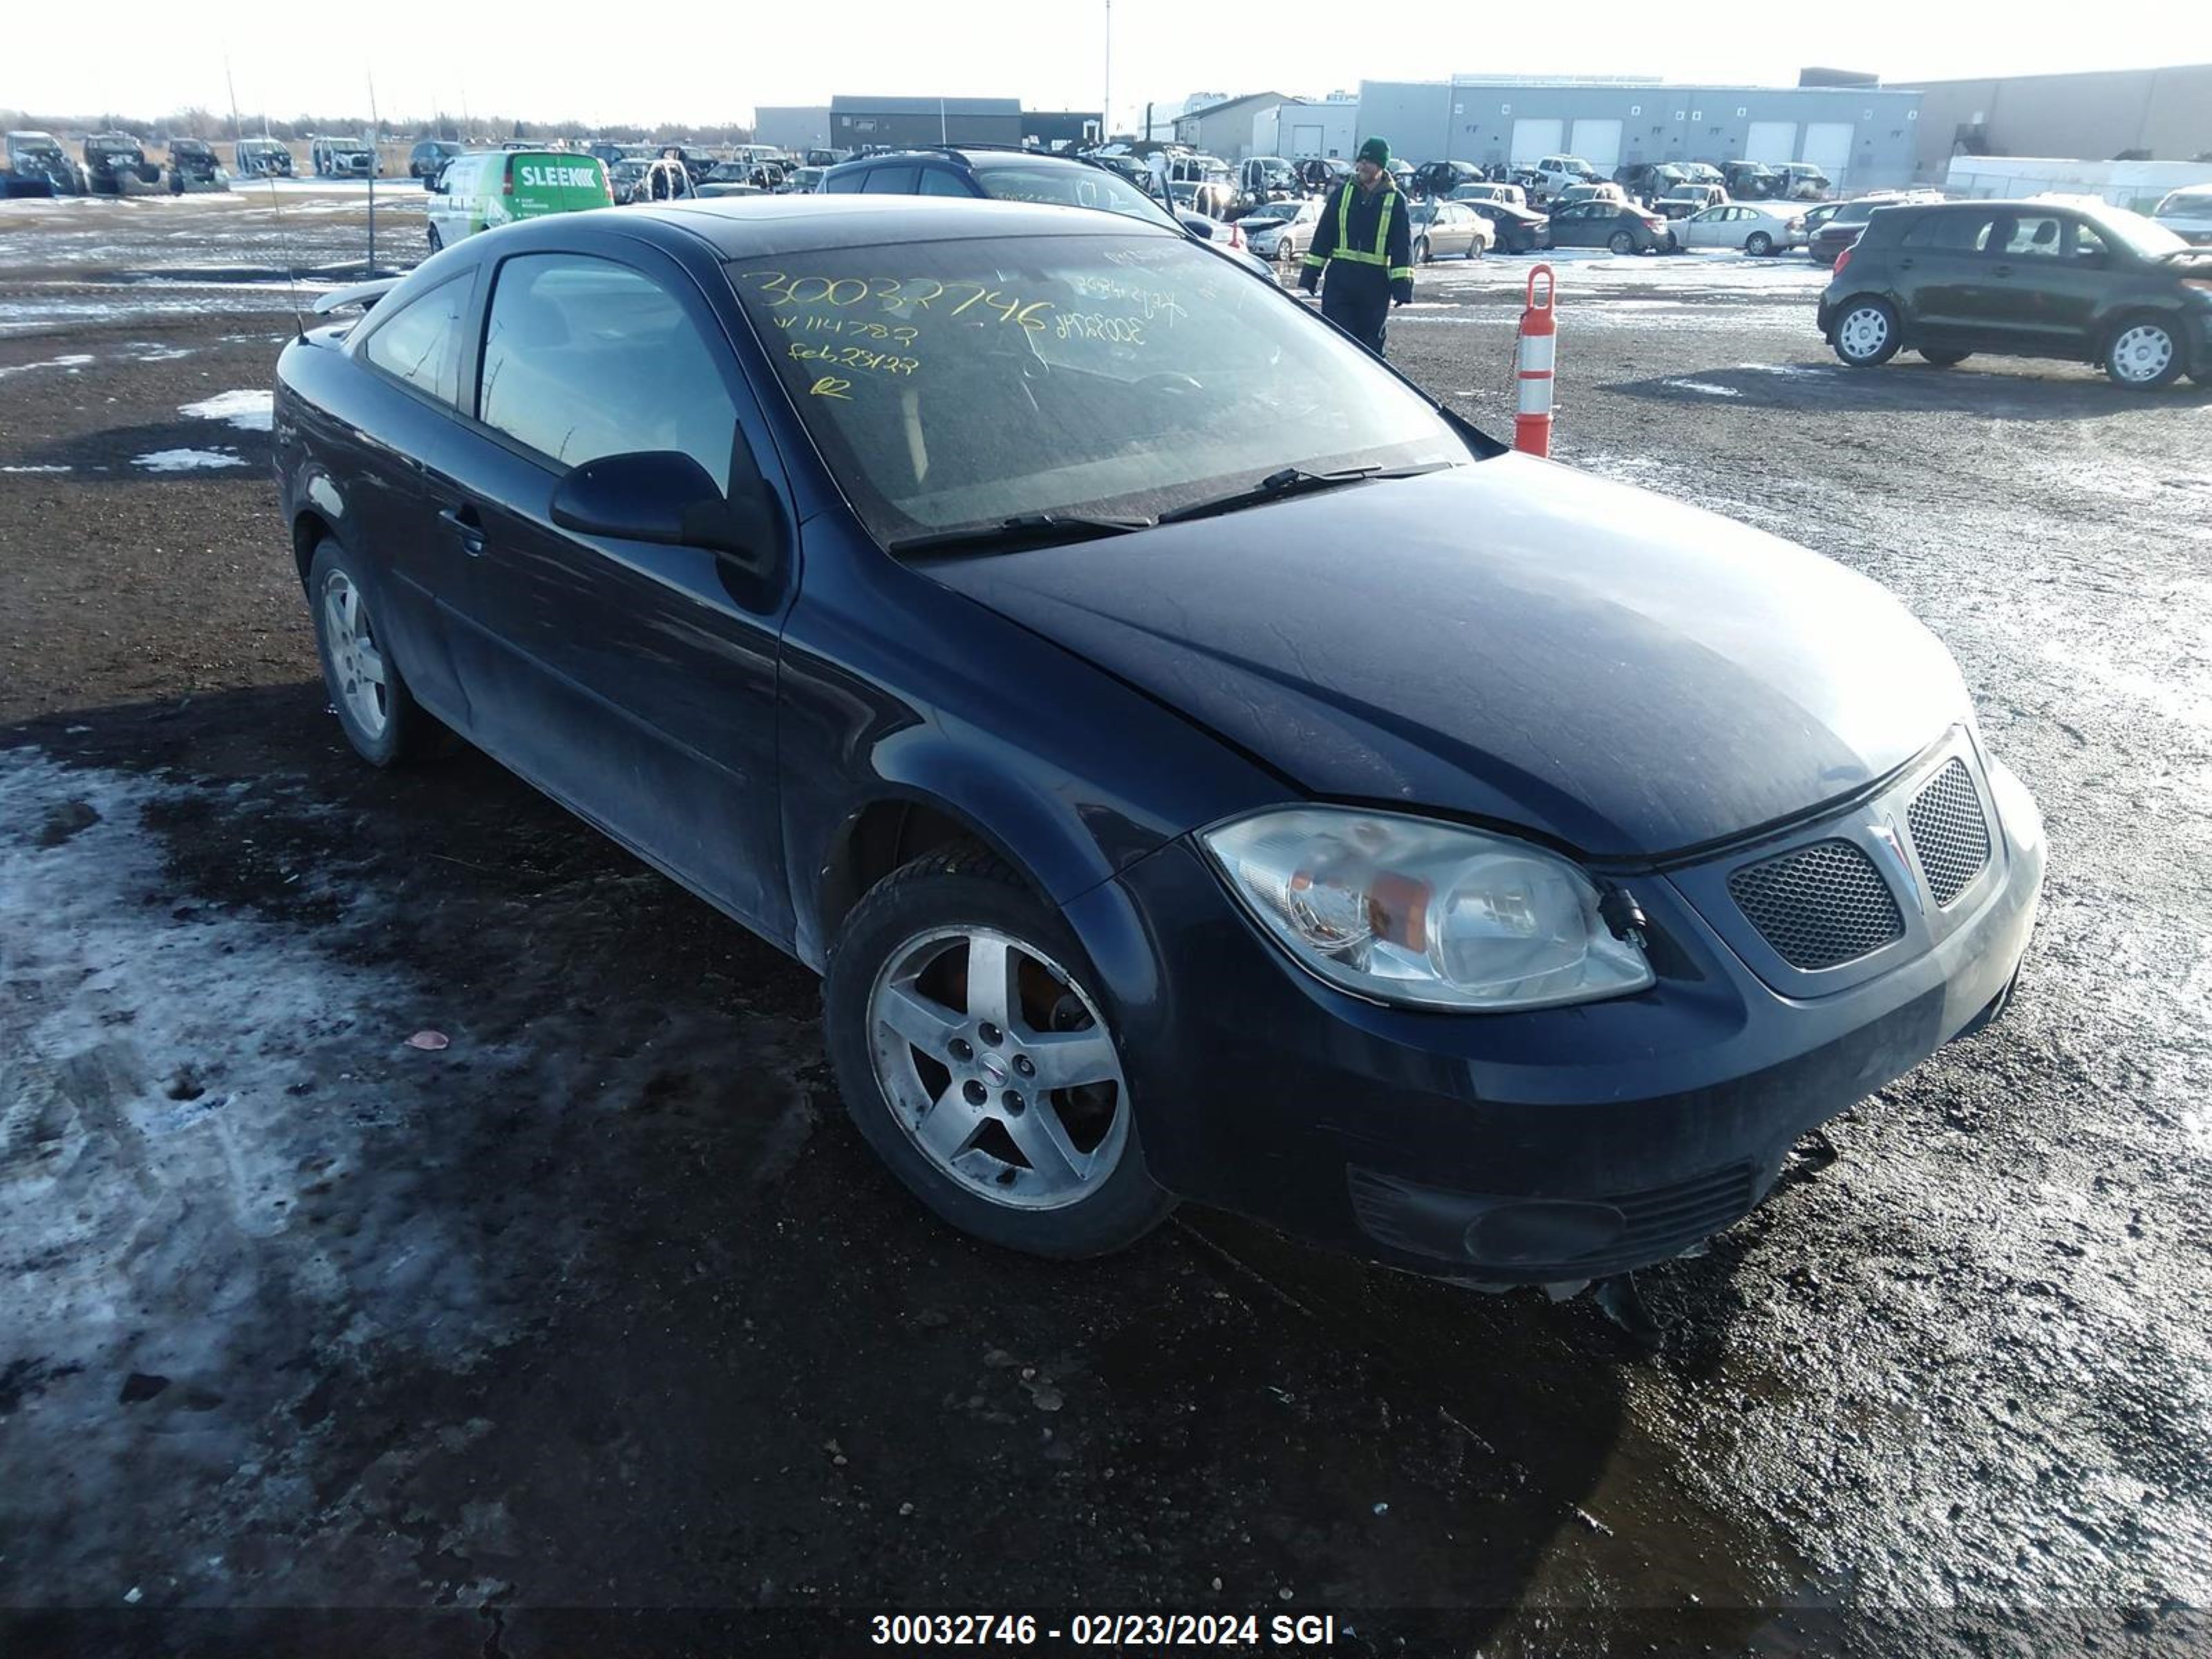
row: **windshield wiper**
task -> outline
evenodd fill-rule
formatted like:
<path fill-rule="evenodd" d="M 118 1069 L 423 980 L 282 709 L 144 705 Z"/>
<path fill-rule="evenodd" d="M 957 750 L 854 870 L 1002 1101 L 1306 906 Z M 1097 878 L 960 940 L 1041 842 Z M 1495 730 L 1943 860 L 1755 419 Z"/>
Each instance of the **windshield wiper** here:
<path fill-rule="evenodd" d="M 896 538 L 884 544 L 894 556 L 936 550 L 988 550 L 1063 544 L 1152 528 L 1156 520 L 1142 517 L 1115 517 L 1076 514 L 1037 513 L 1014 515 L 994 524 Z"/>
<path fill-rule="evenodd" d="M 1374 465 L 1317 472 L 1291 466 L 1270 475 L 1250 488 L 1162 514 L 1158 520 L 1162 525 L 1211 516 L 1300 494 L 1371 480 L 1413 477 L 1442 469 L 1451 463 L 1438 463 L 1391 469 Z"/>

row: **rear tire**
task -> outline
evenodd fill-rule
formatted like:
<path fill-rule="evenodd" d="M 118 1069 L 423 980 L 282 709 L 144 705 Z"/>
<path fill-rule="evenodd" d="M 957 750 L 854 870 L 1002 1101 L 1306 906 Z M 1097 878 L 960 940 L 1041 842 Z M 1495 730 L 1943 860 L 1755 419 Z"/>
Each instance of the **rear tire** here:
<path fill-rule="evenodd" d="M 2107 340 L 2102 361 L 2108 377 L 2117 385 L 2133 391 L 2153 391 L 2172 384 L 2184 370 L 2183 344 L 2174 325 L 2162 317 L 2138 316 L 2120 320 Z"/>
<path fill-rule="evenodd" d="M 1833 345 L 1837 356 L 1849 368 L 1873 368 L 1887 363 L 1899 349 L 1898 319 L 1894 309 L 1886 301 L 1873 298 L 1863 298 L 1849 304 L 1838 324 Z"/>
<path fill-rule="evenodd" d="M 1746 253 L 1755 258 L 1764 258 L 1772 253 L 1774 246 L 1771 236 L 1766 232 L 1753 232 L 1747 240 L 1745 249 Z"/>
<path fill-rule="evenodd" d="M 1611 234 L 1607 245 L 1611 252 L 1618 256 L 1625 256 L 1633 253 L 1636 250 L 1635 240 L 1628 232 L 1622 230 Z"/>
<path fill-rule="evenodd" d="M 381 769 L 422 759 L 438 747 L 439 725 L 413 699 L 380 625 L 381 596 L 365 562 L 358 560 L 333 539 L 326 538 L 318 546 L 309 570 L 307 592 L 325 687 L 347 739 L 364 760 Z"/>
<path fill-rule="evenodd" d="M 838 1087 L 858 1129 L 899 1180 L 944 1221 L 983 1241 L 1040 1256 L 1071 1259 L 1109 1254 L 1136 1242 L 1167 1216 L 1176 1200 L 1149 1177 L 1110 1018 L 1095 992 L 1099 980 L 1072 931 L 1000 860 L 981 848 L 951 846 L 912 861 L 870 890 L 848 915 L 832 948 L 824 983 L 825 1037 Z M 1110 1079 L 1047 1090 L 1044 1069 L 1058 1063 L 1076 1077 L 1110 1073 Z M 969 984 L 981 951 L 1009 965 L 1006 977 Z"/>
<path fill-rule="evenodd" d="M 1916 349 L 1917 354 L 1930 366 L 1940 368 L 1948 368 L 1965 361 L 1972 355 L 1967 351 L 1936 349 L 1923 347 Z"/>

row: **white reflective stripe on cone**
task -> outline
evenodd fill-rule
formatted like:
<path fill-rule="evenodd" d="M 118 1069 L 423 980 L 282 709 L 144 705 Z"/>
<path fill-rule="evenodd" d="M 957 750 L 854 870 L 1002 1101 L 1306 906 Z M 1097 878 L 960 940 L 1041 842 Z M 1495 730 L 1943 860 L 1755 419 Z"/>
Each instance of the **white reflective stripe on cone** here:
<path fill-rule="evenodd" d="M 1527 378 L 1521 381 L 1516 412 L 1525 415 L 1548 415 L 1552 407 L 1552 381 L 1549 377 Z"/>
<path fill-rule="evenodd" d="M 1524 334 L 1520 340 L 1520 368 L 1524 373 L 1548 373 L 1553 370 L 1555 360 L 1556 336 L 1549 334 Z"/>

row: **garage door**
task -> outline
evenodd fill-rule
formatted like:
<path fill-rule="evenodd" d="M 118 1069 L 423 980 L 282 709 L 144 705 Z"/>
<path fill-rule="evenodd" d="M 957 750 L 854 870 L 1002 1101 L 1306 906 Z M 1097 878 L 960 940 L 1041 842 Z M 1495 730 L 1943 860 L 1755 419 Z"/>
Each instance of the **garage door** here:
<path fill-rule="evenodd" d="M 1609 174 L 1620 163 L 1623 123 L 1617 119 L 1577 119 L 1573 122 L 1569 152 L 1587 160 L 1601 174 Z"/>
<path fill-rule="evenodd" d="M 1754 162 L 1771 165 L 1800 159 L 1796 154 L 1796 123 L 1789 121 L 1753 121 L 1748 125 L 1744 159 Z"/>
<path fill-rule="evenodd" d="M 1521 119 L 1514 123 L 1510 159 L 1513 167 L 1532 167 L 1543 157 L 1560 153 L 1563 147 L 1565 123 L 1559 119 Z"/>
<path fill-rule="evenodd" d="M 1324 129 L 1322 124 L 1299 124 L 1292 125 L 1290 148 L 1282 154 L 1291 159 L 1313 159 L 1322 156 Z"/>
<path fill-rule="evenodd" d="M 1851 123 L 1807 123 L 1799 159 L 1820 166 L 1834 183 L 1842 184 L 1850 164 L 1855 129 Z"/>

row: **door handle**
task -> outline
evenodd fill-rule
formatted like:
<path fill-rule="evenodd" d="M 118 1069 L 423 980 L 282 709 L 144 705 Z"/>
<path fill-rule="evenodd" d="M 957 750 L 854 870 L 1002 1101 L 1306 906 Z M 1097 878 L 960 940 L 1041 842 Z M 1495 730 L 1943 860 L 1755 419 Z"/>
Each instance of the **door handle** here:
<path fill-rule="evenodd" d="M 1908 270 L 1912 268 L 1915 263 L 1912 258 L 1909 257 L 1900 258 L 1896 263 L 1899 269 L 1903 270 Z"/>
<path fill-rule="evenodd" d="M 473 557 L 482 556 L 485 550 L 486 542 L 481 521 L 472 504 L 463 503 L 458 507 L 442 509 L 438 516 L 451 530 L 464 553 Z"/>
<path fill-rule="evenodd" d="M 2008 264 L 2000 264 L 1994 268 L 1994 275 L 2002 277 L 2008 276 L 2013 274 L 2013 267 Z"/>

